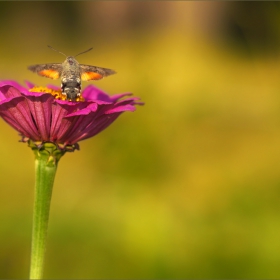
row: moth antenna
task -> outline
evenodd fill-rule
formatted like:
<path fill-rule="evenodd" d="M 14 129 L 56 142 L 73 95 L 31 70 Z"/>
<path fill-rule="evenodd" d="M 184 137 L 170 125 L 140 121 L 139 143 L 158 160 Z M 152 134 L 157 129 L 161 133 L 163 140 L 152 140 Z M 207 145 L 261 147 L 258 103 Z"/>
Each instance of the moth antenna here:
<path fill-rule="evenodd" d="M 94 48 L 93 47 L 89 48 L 89 49 L 78 54 L 73 57 L 77 57 L 77 56 L 82 54 L 88 52 Z"/>
<path fill-rule="evenodd" d="M 49 48 L 65 56 L 66 58 L 67 56 L 65 54 L 59 51 L 48 45 Z"/>

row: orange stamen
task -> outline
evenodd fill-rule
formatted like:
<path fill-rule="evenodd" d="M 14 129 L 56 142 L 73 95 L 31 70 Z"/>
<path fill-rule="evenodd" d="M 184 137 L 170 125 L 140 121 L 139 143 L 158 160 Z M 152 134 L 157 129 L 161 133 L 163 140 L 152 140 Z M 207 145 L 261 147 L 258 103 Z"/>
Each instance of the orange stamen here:
<path fill-rule="evenodd" d="M 63 100 L 65 100 L 72 101 L 67 99 L 66 95 L 62 94 L 62 91 L 60 90 L 56 90 L 49 88 L 40 86 L 38 87 L 34 87 L 29 90 L 31 92 L 41 92 L 51 94 L 56 99 Z M 77 97 L 76 97 L 75 101 L 78 102 L 82 102 L 86 100 L 81 96 Z"/>

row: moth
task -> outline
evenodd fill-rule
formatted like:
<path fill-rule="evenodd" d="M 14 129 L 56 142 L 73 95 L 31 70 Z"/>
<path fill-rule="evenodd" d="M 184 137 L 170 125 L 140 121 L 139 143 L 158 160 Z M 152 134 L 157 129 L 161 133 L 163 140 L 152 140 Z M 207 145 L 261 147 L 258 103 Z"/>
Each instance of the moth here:
<path fill-rule="evenodd" d="M 67 56 L 63 53 L 55 49 L 50 46 L 47 47 L 62 54 L 67 58 L 63 63 L 58 63 L 38 64 L 29 66 L 28 69 L 37 74 L 41 76 L 53 79 L 57 79 L 61 78 L 61 86 L 62 94 L 65 95 L 68 100 L 74 100 L 81 95 L 81 81 L 99 80 L 103 78 L 116 73 L 115 71 L 111 69 L 88 65 L 80 64 L 78 62 L 75 58 L 79 55 L 87 52 L 93 49 L 91 48 L 78 54 L 74 56 Z"/>

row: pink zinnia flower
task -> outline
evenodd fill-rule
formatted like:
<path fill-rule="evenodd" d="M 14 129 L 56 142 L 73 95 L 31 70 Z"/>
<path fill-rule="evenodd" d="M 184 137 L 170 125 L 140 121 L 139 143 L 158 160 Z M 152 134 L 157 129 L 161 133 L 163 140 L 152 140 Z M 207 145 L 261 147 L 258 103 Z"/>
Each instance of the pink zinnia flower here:
<path fill-rule="evenodd" d="M 76 102 L 66 100 L 62 100 L 61 93 L 58 88 L 52 87 L 47 89 L 39 88 L 32 88 L 34 85 L 28 84 L 29 89 L 25 88 L 14 81 L 0 81 L 0 116 L 9 124 L 20 133 L 24 142 L 30 140 L 39 145 L 48 142 L 55 143 L 60 149 L 73 150 L 78 147 L 78 142 L 93 136 L 97 134 L 107 127 L 122 113 L 126 111 L 135 111 L 135 104 L 140 104 L 137 97 L 126 97 L 132 94 L 127 93 L 110 96 L 99 89 L 92 85 L 85 88 L 82 93 L 82 98 Z"/>

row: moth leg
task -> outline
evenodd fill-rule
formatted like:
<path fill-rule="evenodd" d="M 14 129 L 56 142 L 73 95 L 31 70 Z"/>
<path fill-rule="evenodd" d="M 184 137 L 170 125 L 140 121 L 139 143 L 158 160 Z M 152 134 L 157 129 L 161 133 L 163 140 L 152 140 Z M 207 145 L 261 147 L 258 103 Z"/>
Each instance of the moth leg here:
<path fill-rule="evenodd" d="M 65 83 L 61 83 L 61 88 L 62 94 L 66 96 L 66 94 L 64 90 L 66 85 Z"/>

